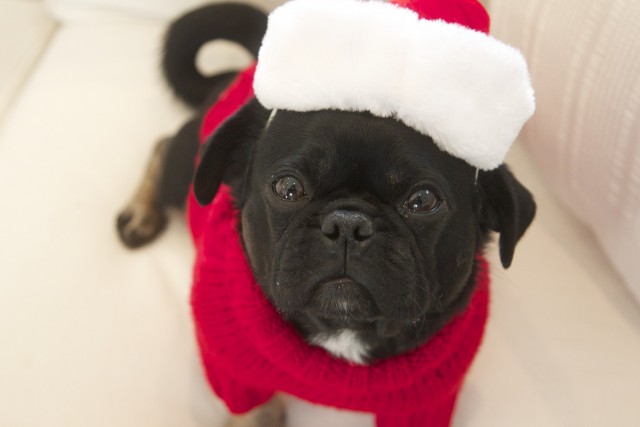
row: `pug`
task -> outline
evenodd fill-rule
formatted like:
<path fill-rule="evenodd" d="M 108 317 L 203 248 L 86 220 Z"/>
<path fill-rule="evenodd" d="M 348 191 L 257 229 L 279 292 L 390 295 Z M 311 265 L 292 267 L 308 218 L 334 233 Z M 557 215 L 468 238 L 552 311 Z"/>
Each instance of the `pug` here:
<path fill-rule="evenodd" d="M 419 348 L 466 308 L 473 293 L 478 265 L 476 255 L 483 253 L 494 232 L 499 233 L 500 260 L 505 268 L 510 266 L 518 242 L 532 222 L 537 208 L 531 193 L 516 179 L 505 163 L 492 170 L 482 170 L 441 149 L 433 138 L 392 117 L 380 117 L 371 113 L 333 109 L 302 112 L 268 108 L 254 97 L 223 123 L 200 149 L 198 135 L 204 114 L 236 74 L 232 72 L 204 79 L 194 67 L 193 56 L 205 42 L 219 37 L 235 40 L 256 56 L 266 27 L 266 15 L 248 6 L 229 4 L 203 7 L 177 20 L 169 30 L 165 45 L 164 72 L 179 97 L 197 108 L 195 116 L 173 137 L 159 142 L 140 187 L 117 221 L 118 234 L 127 247 L 139 247 L 153 240 L 166 225 L 166 209 L 184 205 L 191 184 L 197 201 L 204 206 L 212 202 L 221 184 L 229 187 L 238 212 L 239 232 L 244 254 L 265 297 L 308 343 L 354 364 L 369 365 Z M 229 426 L 280 426 L 284 411 L 281 401 L 274 399 L 246 415 L 230 417 Z"/>

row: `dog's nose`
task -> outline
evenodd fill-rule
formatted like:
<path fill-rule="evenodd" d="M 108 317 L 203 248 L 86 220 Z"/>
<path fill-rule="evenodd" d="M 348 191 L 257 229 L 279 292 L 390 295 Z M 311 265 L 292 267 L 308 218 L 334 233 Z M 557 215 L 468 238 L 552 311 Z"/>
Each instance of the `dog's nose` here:
<path fill-rule="evenodd" d="M 374 234 L 373 223 L 370 217 L 361 212 L 346 210 L 335 210 L 328 214 L 323 221 L 321 227 L 322 233 L 331 240 L 337 241 L 344 239 L 359 242 L 366 240 Z"/>

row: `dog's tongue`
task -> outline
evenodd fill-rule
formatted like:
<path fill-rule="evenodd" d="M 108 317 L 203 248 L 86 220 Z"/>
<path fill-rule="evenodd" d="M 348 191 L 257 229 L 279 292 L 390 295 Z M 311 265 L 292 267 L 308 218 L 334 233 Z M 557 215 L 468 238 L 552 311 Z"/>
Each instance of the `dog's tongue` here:
<path fill-rule="evenodd" d="M 392 337 L 400 333 L 403 328 L 403 324 L 399 322 L 395 322 L 387 320 L 378 320 L 376 323 L 376 329 L 377 335 L 381 337 L 388 338 Z"/>

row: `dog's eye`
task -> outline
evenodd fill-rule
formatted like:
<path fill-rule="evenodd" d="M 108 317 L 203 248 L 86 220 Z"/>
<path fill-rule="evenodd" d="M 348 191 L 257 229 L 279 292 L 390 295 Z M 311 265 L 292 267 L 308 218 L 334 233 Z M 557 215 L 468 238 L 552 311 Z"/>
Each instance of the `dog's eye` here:
<path fill-rule="evenodd" d="M 406 208 L 415 213 L 430 213 L 435 211 L 440 205 L 440 201 L 435 193 L 431 190 L 427 188 L 423 188 L 413 193 L 406 202 L 405 205 Z"/>
<path fill-rule="evenodd" d="M 273 190 L 276 195 L 281 199 L 287 201 L 297 201 L 301 199 L 305 196 L 304 188 L 301 182 L 296 178 L 290 175 L 286 175 L 279 178 L 274 182 L 273 186 Z"/>

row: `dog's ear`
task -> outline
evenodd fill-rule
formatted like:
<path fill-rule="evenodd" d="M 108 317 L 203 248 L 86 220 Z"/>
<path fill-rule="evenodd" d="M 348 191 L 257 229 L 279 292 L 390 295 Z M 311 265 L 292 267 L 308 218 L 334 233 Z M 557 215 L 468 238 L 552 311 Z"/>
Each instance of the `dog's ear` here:
<path fill-rule="evenodd" d="M 222 181 L 242 180 L 247 166 L 250 160 L 253 145 L 263 132 L 270 112 L 260 105 L 257 100 L 253 99 L 219 127 L 203 146 L 200 155 L 200 160 L 193 179 L 195 198 L 202 205 L 207 205 L 212 201 Z"/>
<path fill-rule="evenodd" d="M 478 178 L 478 184 L 483 200 L 482 216 L 485 225 L 489 228 L 500 233 L 499 241 L 501 262 L 504 268 L 508 268 L 511 264 L 517 243 L 531 223 L 535 215 L 536 205 L 530 192 L 516 179 L 504 163 L 499 168 L 489 171 L 480 171 Z"/>

